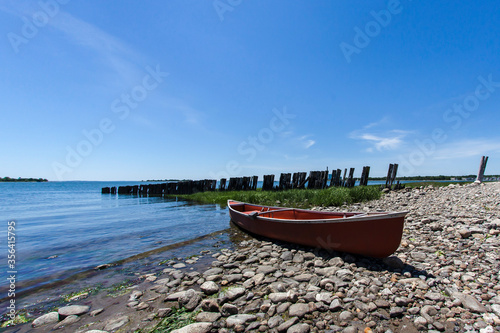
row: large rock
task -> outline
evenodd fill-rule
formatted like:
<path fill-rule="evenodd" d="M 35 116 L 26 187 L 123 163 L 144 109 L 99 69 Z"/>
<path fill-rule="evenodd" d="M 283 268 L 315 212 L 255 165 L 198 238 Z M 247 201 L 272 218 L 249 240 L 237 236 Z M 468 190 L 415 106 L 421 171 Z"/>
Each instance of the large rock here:
<path fill-rule="evenodd" d="M 69 325 L 79 321 L 80 319 L 80 317 L 76 315 L 69 315 L 63 320 L 57 323 L 54 327 L 54 329 L 58 329 Z"/>
<path fill-rule="evenodd" d="M 287 333 L 308 333 L 310 330 L 309 324 L 302 323 L 291 326 L 292 327 L 288 328 Z"/>
<path fill-rule="evenodd" d="M 216 312 L 199 312 L 195 320 L 198 322 L 214 322 L 218 320 L 221 316 L 221 314 Z"/>
<path fill-rule="evenodd" d="M 36 328 L 37 327 L 48 324 L 55 323 L 59 321 L 59 316 L 58 312 L 50 312 L 48 313 L 43 315 L 35 319 L 32 323 L 32 327 Z"/>
<path fill-rule="evenodd" d="M 189 311 L 193 311 L 198 305 L 201 301 L 202 299 L 199 293 L 197 292 L 193 289 L 188 289 L 185 294 L 181 296 L 178 300 L 179 304 L 184 307 Z"/>
<path fill-rule="evenodd" d="M 212 323 L 206 322 L 200 322 L 202 323 L 197 323 L 191 324 L 179 329 L 175 330 L 174 330 L 170 333 L 205 333 L 209 332 L 212 328 Z"/>
<path fill-rule="evenodd" d="M 207 295 L 211 295 L 216 293 L 219 292 L 219 287 L 215 282 L 211 281 L 205 281 L 200 287 L 201 291 L 205 293 Z"/>
<path fill-rule="evenodd" d="M 69 305 L 71 306 L 66 306 L 59 309 L 58 312 L 61 317 L 64 317 L 72 315 L 81 315 L 86 313 L 89 312 L 90 308 L 89 306 L 79 305 Z"/>
<path fill-rule="evenodd" d="M 236 314 L 238 315 L 233 315 L 227 318 L 226 323 L 228 327 L 233 327 L 237 325 L 243 325 L 248 322 L 254 321 L 258 318 L 254 315 L 248 314 Z"/>
<path fill-rule="evenodd" d="M 289 309 L 289 316 L 291 317 L 295 317 L 295 316 L 299 317 L 303 317 L 304 315 L 310 311 L 309 305 L 304 303 L 297 303 L 292 305 L 291 305 Z"/>
<path fill-rule="evenodd" d="M 276 267 L 263 265 L 258 267 L 256 272 L 264 274 L 264 275 L 276 272 L 278 269 Z"/>

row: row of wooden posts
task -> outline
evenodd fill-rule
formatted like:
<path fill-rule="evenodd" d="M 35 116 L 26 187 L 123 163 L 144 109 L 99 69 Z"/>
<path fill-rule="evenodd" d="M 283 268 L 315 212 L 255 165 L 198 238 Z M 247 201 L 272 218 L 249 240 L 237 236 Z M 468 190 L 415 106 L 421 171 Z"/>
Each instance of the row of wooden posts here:
<path fill-rule="evenodd" d="M 350 168 L 348 173 L 347 167 L 342 175 L 342 169 L 332 170 L 329 184 L 328 185 L 329 171 L 310 171 L 308 178 L 306 172 L 286 173 L 281 173 L 278 185 L 274 185 L 275 179 L 275 175 L 264 175 L 262 191 L 298 189 L 323 189 L 329 187 L 354 187 L 356 180 L 354 177 L 354 172 L 355 168 Z M 106 187 L 102 188 L 102 194 L 127 194 L 143 196 L 158 196 L 176 194 L 190 194 L 199 192 L 216 191 L 217 180 L 206 179 L 197 181 L 189 180 L 174 182 L 128 186 L 112 187 Z M 218 191 L 224 191 L 257 190 L 258 176 L 252 176 L 250 177 L 231 177 L 228 182 L 226 178 L 220 179 Z M 394 182 L 396 177 L 398 164 L 390 164 L 385 186 L 387 188 L 392 188 Z M 368 182 L 370 167 L 366 165 L 363 169 L 359 185 L 366 186 Z M 399 181 L 395 186 L 399 189 Z"/>

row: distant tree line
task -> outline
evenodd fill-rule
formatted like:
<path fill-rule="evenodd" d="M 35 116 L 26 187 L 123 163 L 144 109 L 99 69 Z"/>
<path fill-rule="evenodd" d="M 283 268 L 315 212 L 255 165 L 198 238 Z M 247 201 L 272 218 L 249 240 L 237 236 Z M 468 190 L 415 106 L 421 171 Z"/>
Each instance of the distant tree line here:
<path fill-rule="evenodd" d="M 48 180 L 47 179 L 39 178 L 24 178 L 18 177 L 20 178 L 2 177 L 4 178 L 0 178 L 0 182 L 48 182 Z"/>

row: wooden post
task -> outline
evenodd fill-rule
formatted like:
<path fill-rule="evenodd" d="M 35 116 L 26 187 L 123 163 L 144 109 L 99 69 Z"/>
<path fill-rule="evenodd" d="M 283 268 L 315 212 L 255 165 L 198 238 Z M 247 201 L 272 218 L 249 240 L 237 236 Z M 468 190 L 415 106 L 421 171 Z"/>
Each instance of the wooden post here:
<path fill-rule="evenodd" d="M 392 186 L 394 183 L 397 175 L 398 165 L 399 164 L 394 164 L 392 172 L 390 187 L 391 186 L 392 189 Z"/>
<path fill-rule="evenodd" d="M 367 186 L 369 175 L 370 167 L 368 166 L 364 166 L 363 168 L 362 175 L 360 181 L 360 186 Z"/>
<path fill-rule="evenodd" d="M 487 162 L 489 157 L 487 156 L 482 156 L 480 163 L 480 165 L 476 181 L 474 182 L 477 183 L 482 183 Z"/>
<path fill-rule="evenodd" d="M 225 191 L 226 189 L 226 180 L 227 179 L 223 178 L 220 180 L 219 191 Z"/>
<path fill-rule="evenodd" d="M 256 175 L 252 177 L 252 190 L 256 190 L 257 189 L 258 181 L 258 175 L 257 177 Z"/>
<path fill-rule="evenodd" d="M 354 172 L 355 168 L 350 168 L 349 175 L 347 182 L 345 186 L 346 187 L 353 187 L 355 182 L 353 176 L 354 176 Z"/>
<path fill-rule="evenodd" d="M 273 190 L 274 188 L 274 175 L 264 175 L 264 179 L 263 186 L 262 190 Z"/>

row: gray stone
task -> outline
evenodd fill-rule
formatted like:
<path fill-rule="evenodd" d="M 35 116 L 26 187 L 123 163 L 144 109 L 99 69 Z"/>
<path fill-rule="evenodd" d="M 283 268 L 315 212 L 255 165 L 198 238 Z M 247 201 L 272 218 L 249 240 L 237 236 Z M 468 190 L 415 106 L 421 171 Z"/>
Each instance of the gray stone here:
<path fill-rule="evenodd" d="M 198 322 L 214 322 L 218 320 L 221 316 L 221 314 L 217 312 L 199 312 L 195 320 Z"/>
<path fill-rule="evenodd" d="M 466 239 L 470 237 L 472 234 L 472 233 L 469 229 L 463 228 L 458 231 L 458 232 L 462 239 Z"/>
<path fill-rule="evenodd" d="M 388 266 L 391 268 L 397 269 L 401 269 L 404 268 L 404 263 L 401 259 L 396 256 L 391 256 L 383 259 L 383 262 Z"/>
<path fill-rule="evenodd" d="M 223 305 L 221 309 L 221 314 L 226 317 L 233 315 L 238 314 L 238 307 L 232 304 L 227 303 Z"/>
<path fill-rule="evenodd" d="M 500 305 L 498 304 L 492 304 L 491 307 L 493 311 L 496 315 L 500 317 Z"/>
<path fill-rule="evenodd" d="M 226 298 L 230 301 L 232 301 L 244 295 L 245 293 L 245 289 L 243 288 L 237 287 L 235 288 L 234 288 L 227 290 L 224 296 Z"/>
<path fill-rule="evenodd" d="M 233 315 L 227 318 L 226 323 L 228 327 L 233 327 L 237 325 L 244 325 L 245 323 L 254 321 L 258 318 L 254 315 L 248 314 L 236 314 L 238 315 Z"/>
<path fill-rule="evenodd" d="M 267 266 L 263 265 L 258 267 L 256 273 L 257 271 L 257 274 L 261 273 L 265 275 L 276 272 L 277 270 L 277 268 L 272 266 Z"/>
<path fill-rule="evenodd" d="M 484 305 L 481 304 L 477 299 L 470 295 L 465 294 L 458 292 L 454 292 L 453 291 L 452 296 L 460 300 L 464 308 L 468 309 L 474 312 L 481 313 L 487 312 L 487 310 Z"/>
<path fill-rule="evenodd" d="M 422 329 L 421 330 L 425 328 L 428 322 L 427 321 L 424 317 L 420 316 L 419 316 L 414 320 L 414 324 L 418 329 Z"/>
<path fill-rule="evenodd" d="M 292 305 L 291 305 L 289 309 L 289 316 L 291 317 L 295 317 L 295 316 L 299 317 L 303 317 L 304 315 L 310 311 L 309 305 L 304 303 L 297 303 Z"/>
<path fill-rule="evenodd" d="M 172 267 L 176 269 L 186 268 L 185 267 L 187 266 L 183 263 L 176 263 L 178 264 L 174 264 Z"/>
<path fill-rule="evenodd" d="M 36 328 L 37 327 L 48 324 L 55 323 L 59 321 L 59 316 L 58 312 L 50 312 L 48 313 L 43 315 L 35 319 L 32 323 L 32 327 Z"/>
<path fill-rule="evenodd" d="M 348 281 L 352 280 L 354 277 L 353 273 L 348 269 L 340 269 L 335 273 L 337 277 L 341 279 L 341 280 Z"/>
<path fill-rule="evenodd" d="M 199 292 L 198 292 L 193 289 L 188 289 L 185 294 L 180 297 L 179 297 L 178 301 L 180 305 L 184 307 L 189 311 L 191 311 L 195 309 L 201 301 L 202 299 Z"/>
<path fill-rule="evenodd" d="M 307 333 L 311 330 L 310 329 L 309 325 L 305 324 L 296 324 L 287 329 L 287 333 Z"/>
<path fill-rule="evenodd" d="M 285 332 L 292 326 L 298 322 L 300 320 L 296 317 L 293 317 L 278 326 L 277 331 L 281 333 L 284 332 Z"/>
<path fill-rule="evenodd" d="M 185 326 L 182 328 L 175 330 L 171 331 L 171 333 L 208 333 L 212 328 L 212 323 L 206 322 L 199 322 L 201 323 L 196 323 Z"/>
<path fill-rule="evenodd" d="M 217 268 L 213 268 L 209 269 L 203 273 L 203 276 L 207 277 L 207 276 L 223 274 L 222 273 L 225 271 L 221 268 L 215 267 Z"/>
<path fill-rule="evenodd" d="M 342 330 L 342 333 L 357 333 L 358 331 L 357 327 L 355 326 L 350 326 L 346 327 L 346 328 Z M 387 331 L 385 332 L 387 333 L 391 330 Z"/>
<path fill-rule="evenodd" d="M 105 325 L 104 328 L 105 331 L 112 331 L 117 329 L 123 326 L 129 322 L 129 317 L 125 315 L 120 315 L 122 316 L 117 316 L 108 320 Z"/>
<path fill-rule="evenodd" d="M 278 315 L 275 316 L 270 318 L 269 317 L 268 323 L 268 327 L 272 329 L 284 323 L 284 321 L 282 317 Z"/>
<path fill-rule="evenodd" d="M 396 297 L 394 300 L 397 306 L 406 306 L 412 301 L 406 297 Z"/>
<path fill-rule="evenodd" d="M 66 306 L 59 309 L 58 312 L 61 317 L 64 317 L 72 315 L 80 315 L 89 312 L 90 308 L 89 306 L 79 305 L 69 305 L 71 306 Z"/>
<path fill-rule="evenodd" d="M 342 321 L 349 321 L 353 319 L 354 318 L 353 314 L 349 311 L 342 311 L 339 315 L 339 320 Z"/>
<path fill-rule="evenodd" d="M 333 297 L 331 293 L 327 292 L 320 292 L 322 293 L 318 293 L 315 298 L 317 302 L 322 302 L 326 304 L 330 304 L 332 301 L 332 297 Z"/>
<path fill-rule="evenodd" d="M 95 310 L 94 310 L 89 313 L 90 316 L 93 317 L 97 316 L 98 315 L 104 311 L 104 308 L 100 308 Z"/>
<path fill-rule="evenodd" d="M 201 302 L 201 307 L 203 311 L 212 312 L 219 312 L 219 306 L 216 299 L 206 299 Z"/>
<path fill-rule="evenodd" d="M 54 329 L 58 329 L 77 322 L 80 320 L 80 317 L 76 315 L 69 315 L 63 320 L 57 323 L 54 327 Z"/>
<path fill-rule="evenodd" d="M 285 251 L 281 254 L 280 258 L 284 261 L 289 261 L 293 260 L 293 253 L 290 251 Z"/>
<path fill-rule="evenodd" d="M 442 301 L 444 300 L 444 296 L 440 293 L 429 292 L 425 294 L 425 298 L 438 302 L 438 301 Z"/>
<path fill-rule="evenodd" d="M 313 276 L 312 274 L 301 274 L 296 276 L 295 275 L 294 279 L 299 282 L 309 282 Z"/>
<path fill-rule="evenodd" d="M 304 260 L 304 256 L 302 254 L 298 253 L 296 253 L 293 258 L 292 261 L 295 263 L 302 263 L 306 260 Z"/>
<path fill-rule="evenodd" d="M 219 287 L 215 282 L 211 281 L 206 281 L 200 286 L 200 290 L 207 295 L 211 295 L 216 293 L 219 292 Z"/>
<path fill-rule="evenodd" d="M 283 292 L 280 292 L 276 293 L 270 293 L 268 296 L 270 301 L 274 303 L 281 303 L 286 301 L 288 297 L 287 293 Z"/>
<path fill-rule="evenodd" d="M 173 310 L 170 308 L 159 308 L 158 311 L 157 315 L 159 318 L 163 318 L 169 315 Z"/>
<path fill-rule="evenodd" d="M 398 317 L 402 316 L 404 312 L 403 308 L 399 307 L 392 307 L 390 310 L 390 316 L 391 318 Z"/>
<path fill-rule="evenodd" d="M 181 298 L 185 295 L 187 291 L 181 291 L 179 292 L 173 293 L 166 296 L 165 301 L 176 301 L 180 298 Z"/>
<path fill-rule="evenodd" d="M 336 298 L 337 299 L 333 299 L 329 307 L 329 310 L 332 311 L 337 311 L 341 309 L 342 309 L 342 305 L 340 301 L 340 299 Z"/>
<path fill-rule="evenodd" d="M 231 274 L 229 275 L 223 276 L 223 278 L 222 279 L 227 281 L 228 283 L 232 283 L 237 282 L 242 280 L 243 276 L 242 274 Z"/>

